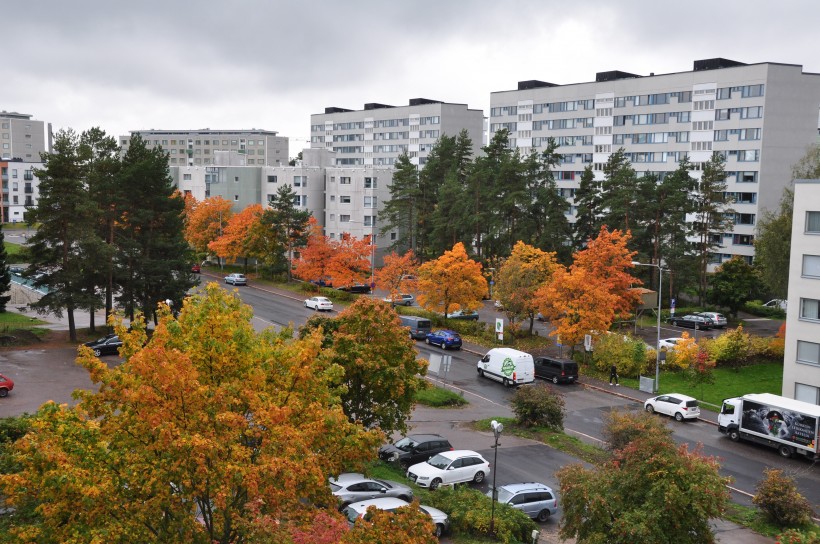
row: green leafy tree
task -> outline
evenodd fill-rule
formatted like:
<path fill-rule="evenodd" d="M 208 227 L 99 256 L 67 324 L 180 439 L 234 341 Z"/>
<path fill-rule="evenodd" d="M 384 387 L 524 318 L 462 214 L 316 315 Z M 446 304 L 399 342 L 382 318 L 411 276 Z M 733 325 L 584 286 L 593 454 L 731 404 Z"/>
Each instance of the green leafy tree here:
<path fill-rule="evenodd" d="M 731 315 L 736 316 L 738 311 L 747 301 L 755 298 L 760 289 L 760 279 L 755 269 L 739 256 L 734 257 L 720 265 L 710 279 L 710 285 L 707 294 L 707 301 L 723 307 L 729 308 Z"/>
<path fill-rule="evenodd" d="M 621 450 L 629 445 L 633 441 L 639 438 L 650 435 L 664 439 L 671 439 L 672 431 L 663 420 L 643 412 L 634 412 L 618 410 L 612 410 L 604 414 L 603 437 L 607 444 L 607 449 L 611 451 Z"/>
<path fill-rule="evenodd" d="M 307 337 L 318 328 L 324 332 L 323 352 L 321 357 L 344 370 L 338 382 L 342 387 L 340 392 L 341 404 L 349 420 L 368 428 L 377 427 L 389 435 L 394 431 L 404 431 L 415 401 L 415 393 L 424 387 L 423 376 L 426 372 L 426 361 L 416 358 L 414 346 L 390 304 L 377 299 L 363 297 L 358 299 L 335 319 L 311 318 L 301 330 L 300 337 Z"/>
<path fill-rule="evenodd" d="M 653 542 L 687 544 L 710 544 L 716 541 L 709 520 L 722 515 L 728 503 L 730 478 L 720 476 L 717 458 L 703 456 L 699 449 L 690 452 L 687 445 L 678 446 L 667 436 L 651 433 L 634 438 L 623 448 L 615 451 L 610 461 L 596 468 L 588 468 L 577 464 L 565 466 L 558 471 L 564 516 L 560 533 L 562 538 L 573 538 L 591 544 L 633 544 L 637 542 Z"/>
<path fill-rule="evenodd" d="M 419 194 L 419 178 L 417 166 L 411 163 L 409 157 L 406 153 L 402 153 L 398 158 L 394 166 L 394 171 L 390 187 L 390 199 L 385 202 L 379 216 L 383 224 L 381 231 L 382 235 L 394 230 L 398 232 L 397 240 L 390 247 L 403 251 L 409 249 L 416 251 L 419 235 L 418 210 Z"/>
<path fill-rule="evenodd" d="M 755 505 L 760 508 L 769 520 L 782 527 L 798 527 L 809 524 L 814 513 L 810 502 L 799 492 L 795 479 L 785 474 L 782 470 L 767 467 L 764 471 L 764 478 L 756 485 L 756 493 L 752 500 Z"/>
<path fill-rule="evenodd" d="M 88 196 L 84 181 L 85 170 L 79 148 L 80 144 L 79 137 L 73 130 L 59 130 L 55 137 L 53 153 L 42 153 L 43 169 L 37 172 L 40 182 L 40 196 L 36 207 L 28 213 L 28 225 L 40 224 L 37 231 L 29 240 L 31 259 L 27 273 L 31 275 L 38 274 L 33 281 L 36 287 L 48 286 L 48 292 L 30 306 L 42 312 L 50 311 L 61 317 L 64 310 L 68 318 L 69 334 L 72 341 L 77 339 L 74 312 L 78 309 L 92 305 L 87 287 L 86 277 L 89 261 L 93 262 L 98 239 L 94 230 L 96 219 L 96 205 Z"/>
<path fill-rule="evenodd" d="M 174 187 L 168 168 L 168 155 L 159 146 L 149 149 L 146 142 L 136 133 L 131 139 L 129 147 L 122 160 L 122 166 L 118 174 L 118 184 L 129 189 L 129 199 L 125 204 L 117 232 L 118 258 L 120 262 L 119 276 L 122 287 L 118 299 L 127 315 L 133 319 L 137 311 L 156 319 L 156 306 L 160 301 L 171 300 L 175 308 L 180 308 L 185 294 L 195 283 L 190 268 L 189 246 L 184 237 L 183 220 L 184 201 Z"/>
<path fill-rule="evenodd" d="M 820 178 L 820 144 L 815 144 L 808 146 L 804 155 L 792 168 L 792 179 L 816 179 Z"/>
<path fill-rule="evenodd" d="M 8 257 L 5 246 L 2 224 L 0 224 L 0 293 L 4 293 L 0 298 L 0 313 L 4 313 L 6 310 L 6 306 L 12 297 L 5 293 L 9 293 L 11 286 L 11 277 L 8 264 Z"/>
<path fill-rule="evenodd" d="M 558 267 L 554 253 L 546 252 L 519 241 L 515 245 L 510 256 L 499 270 L 496 291 L 496 298 L 502 303 L 505 313 L 512 322 L 525 319 L 529 321 L 529 330 L 532 335 L 534 321 L 538 313 L 537 300 L 533 297 L 533 293 L 551 280 L 553 272 Z"/>
<path fill-rule="evenodd" d="M 788 294 L 788 274 L 783 272 L 789 269 L 794 197 L 793 190 L 789 188 L 785 188 L 782 195 L 779 208 L 776 212 L 766 210 L 762 213 L 757 225 L 757 234 L 755 238 L 755 260 L 754 265 L 769 293 L 776 298 L 786 299 Z"/>
<path fill-rule="evenodd" d="M 708 276 L 707 269 L 713 252 L 721 246 L 724 232 L 732 229 L 733 222 L 730 216 L 734 212 L 725 196 L 727 186 L 725 168 L 725 159 L 719 152 L 714 152 L 709 161 L 703 164 L 703 169 L 695 199 L 695 212 L 694 233 L 697 239 L 698 276 L 699 280 L 698 291 L 699 300 L 701 305 L 705 299 L 708 285 Z"/>
<path fill-rule="evenodd" d="M 545 384 L 541 383 L 517 389 L 510 402 L 518 424 L 525 427 L 536 426 L 546 427 L 552 430 L 559 431 L 563 430 L 563 425 L 565 414 L 564 396 Z"/>

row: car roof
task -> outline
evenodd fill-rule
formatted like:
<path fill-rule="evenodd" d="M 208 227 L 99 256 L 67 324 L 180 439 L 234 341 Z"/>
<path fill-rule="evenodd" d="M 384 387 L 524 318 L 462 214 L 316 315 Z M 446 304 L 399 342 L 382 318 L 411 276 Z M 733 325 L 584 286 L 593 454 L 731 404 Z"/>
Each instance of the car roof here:
<path fill-rule="evenodd" d="M 349 507 L 361 513 L 365 512 L 369 506 L 375 506 L 382 510 L 399 508 L 400 507 L 407 506 L 409 503 L 401 499 L 392 497 L 379 497 L 381 498 L 370 499 L 350 504 Z"/>
<path fill-rule="evenodd" d="M 525 491 L 540 490 L 547 490 L 552 492 L 552 489 L 548 486 L 544 484 L 535 482 L 525 482 L 523 483 L 515 483 L 499 486 L 499 489 L 503 489 L 511 493 L 517 493 Z"/>
<path fill-rule="evenodd" d="M 684 401 L 697 400 L 696 398 L 684 394 L 676 393 L 667 393 L 662 395 L 658 395 L 658 397 L 663 396 L 669 396 L 677 398 Z"/>
<path fill-rule="evenodd" d="M 458 332 L 453 330 L 447 329 L 441 329 L 435 332 L 447 333 L 450 334 L 458 335 Z"/>
<path fill-rule="evenodd" d="M 340 484 L 345 483 L 350 483 L 363 480 L 367 480 L 371 479 L 366 477 L 361 473 L 342 473 L 336 478 L 331 478 L 330 480 Z"/>
<path fill-rule="evenodd" d="M 438 454 L 452 460 L 462 457 L 469 456 L 478 456 L 483 458 L 484 457 L 474 451 L 470 450 L 454 450 L 442 452 Z"/>
<path fill-rule="evenodd" d="M 410 438 L 419 442 L 433 440 L 448 440 L 443 437 L 439 435 L 435 434 L 411 434 L 406 436 L 406 438 Z"/>

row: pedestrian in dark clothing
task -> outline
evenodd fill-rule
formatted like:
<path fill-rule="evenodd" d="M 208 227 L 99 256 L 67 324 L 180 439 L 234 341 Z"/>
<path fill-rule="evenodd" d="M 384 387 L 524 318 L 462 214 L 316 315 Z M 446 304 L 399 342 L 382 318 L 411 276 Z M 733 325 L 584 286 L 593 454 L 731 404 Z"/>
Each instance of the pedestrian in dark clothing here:
<path fill-rule="evenodd" d="M 613 385 L 613 380 L 615 386 L 619 386 L 617 370 L 616 366 L 613 364 L 611 367 L 610 371 L 610 375 L 609 379 L 610 385 Z"/>

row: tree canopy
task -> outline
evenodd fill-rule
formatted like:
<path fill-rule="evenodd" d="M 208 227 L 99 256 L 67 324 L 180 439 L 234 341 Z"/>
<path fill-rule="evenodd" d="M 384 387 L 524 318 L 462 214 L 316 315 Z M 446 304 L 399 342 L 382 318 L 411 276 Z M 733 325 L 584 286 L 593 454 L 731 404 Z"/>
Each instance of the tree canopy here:
<path fill-rule="evenodd" d="M 487 294 L 487 282 L 482 273 L 482 268 L 481 264 L 469 258 L 463 244 L 458 243 L 453 246 L 452 250 L 446 252 L 439 258 L 425 263 L 419 267 L 417 284 L 420 292 L 418 299 L 419 304 L 427 310 L 445 314 L 451 313 L 457 310 L 464 310 L 471 311 L 480 308 L 483 297 Z"/>

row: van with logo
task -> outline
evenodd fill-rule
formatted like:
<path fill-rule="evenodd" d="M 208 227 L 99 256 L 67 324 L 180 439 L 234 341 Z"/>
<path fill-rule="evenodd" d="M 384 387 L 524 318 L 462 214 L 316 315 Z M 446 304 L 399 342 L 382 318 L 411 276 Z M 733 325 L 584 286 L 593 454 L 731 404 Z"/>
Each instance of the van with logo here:
<path fill-rule="evenodd" d="M 411 339 L 420 340 L 424 340 L 427 338 L 427 334 L 431 332 L 432 326 L 431 321 L 426 318 L 414 316 L 399 315 L 402 326 L 409 328 L 409 334 Z"/>
<path fill-rule="evenodd" d="M 520 385 L 534 382 L 535 378 L 533 356 L 527 353 L 510 348 L 492 348 L 477 364 L 477 371 L 480 377 L 486 377 L 502 383 L 506 386 Z"/>

